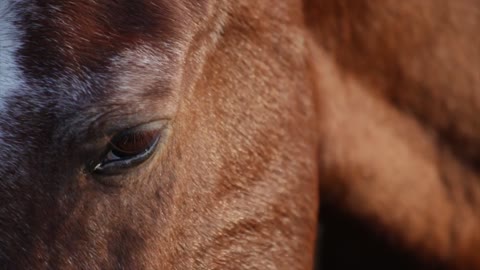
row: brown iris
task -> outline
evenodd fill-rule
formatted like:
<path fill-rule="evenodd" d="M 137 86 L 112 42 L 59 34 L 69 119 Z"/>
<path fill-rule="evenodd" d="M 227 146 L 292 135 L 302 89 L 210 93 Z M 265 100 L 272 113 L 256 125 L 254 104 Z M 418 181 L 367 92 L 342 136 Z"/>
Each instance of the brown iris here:
<path fill-rule="evenodd" d="M 140 131 L 129 131 L 121 133 L 115 136 L 110 142 L 111 150 L 112 154 L 120 158 L 126 158 L 139 155 L 149 150 L 148 149 L 155 143 L 158 138 L 158 130 L 144 130 Z"/>

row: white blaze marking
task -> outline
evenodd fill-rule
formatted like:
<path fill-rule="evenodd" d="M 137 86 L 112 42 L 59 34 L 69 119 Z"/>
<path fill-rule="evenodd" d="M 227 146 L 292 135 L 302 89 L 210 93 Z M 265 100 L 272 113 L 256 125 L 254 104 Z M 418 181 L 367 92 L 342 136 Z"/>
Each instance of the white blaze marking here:
<path fill-rule="evenodd" d="M 11 92 L 18 91 L 20 88 L 22 83 L 21 76 L 21 72 L 15 55 L 21 45 L 21 39 L 22 35 L 15 23 L 19 16 L 16 13 L 14 9 L 14 3 L 19 1 L 11 0 L 0 0 L 0 115 L 2 110 L 4 110 L 5 100 Z"/>

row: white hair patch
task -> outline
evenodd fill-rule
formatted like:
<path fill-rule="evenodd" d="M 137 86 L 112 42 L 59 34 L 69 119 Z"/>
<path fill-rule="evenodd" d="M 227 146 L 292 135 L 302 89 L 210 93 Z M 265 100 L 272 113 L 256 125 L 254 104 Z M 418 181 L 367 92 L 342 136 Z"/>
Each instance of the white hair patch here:
<path fill-rule="evenodd" d="M 15 3 L 19 1 L 9 0 L 0 0 L 0 112 L 4 110 L 6 98 L 13 92 L 19 90 L 22 84 L 22 76 L 20 68 L 16 58 L 17 51 L 20 49 L 21 45 L 22 32 L 21 31 L 16 23 L 19 17 L 15 10 Z"/>

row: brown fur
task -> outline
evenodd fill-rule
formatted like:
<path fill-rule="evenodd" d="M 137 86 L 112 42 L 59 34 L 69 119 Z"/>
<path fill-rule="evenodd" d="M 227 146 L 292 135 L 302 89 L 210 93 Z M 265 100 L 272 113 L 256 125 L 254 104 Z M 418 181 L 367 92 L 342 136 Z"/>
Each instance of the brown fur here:
<path fill-rule="evenodd" d="M 321 138 L 321 177 L 322 195 L 389 236 L 393 241 L 427 259 L 445 263 L 458 269 L 478 269 L 480 265 L 480 220 L 477 212 L 480 206 L 480 190 L 478 173 L 480 126 L 477 116 L 480 112 L 480 98 L 478 91 L 480 84 L 480 39 L 476 33 L 480 27 L 480 5 L 475 1 L 354 1 L 313 1 L 308 1 L 305 8 L 308 24 L 314 35 L 315 43 L 312 48 L 317 80 Z"/>
<path fill-rule="evenodd" d="M 19 52 L 28 90 L 8 99 L 7 110 L 0 118 L 5 144 L 2 149 L 9 163 L 1 166 L 0 264 L 8 268 L 46 269 L 312 269 L 320 188 L 321 196 L 366 223 L 412 255 L 460 269 L 480 269 L 480 222 L 478 218 L 480 191 L 478 171 L 480 126 L 476 116 L 480 109 L 479 88 L 480 38 L 475 34 L 480 28 L 480 6 L 473 1 L 345 1 L 341 0 L 227 1 L 166 1 L 79 1 L 34 0 L 22 2 L 25 44 Z M 106 131 L 159 119 L 168 119 L 168 132 L 152 159 L 125 174 L 105 179 L 85 171 L 85 163 L 103 147 L 101 137 Z"/>
<path fill-rule="evenodd" d="M 26 168 L 25 173 L 3 174 L 2 198 L 6 201 L 0 226 L 0 264 L 8 268 L 42 269 L 306 269 L 312 266 L 317 221 L 318 189 L 316 118 L 311 84 L 307 76 L 305 36 L 301 1 L 283 1 L 272 6 L 270 2 L 242 1 L 135 1 L 142 9 L 128 1 L 84 1 L 33 1 L 22 23 L 26 30 L 25 45 L 20 52 L 31 90 L 8 100 L 9 113 L 3 115 L 2 129 L 10 136 L 9 146 L 13 155 L 10 168 Z M 168 131 L 156 153 L 150 160 L 126 173 L 108 178 L 93 174 L 84 168 L 88 160 L 102 151 L 106 140 L 101 137 L 110 130 L 134 126 L 154 119 L 168 119 Z"/>

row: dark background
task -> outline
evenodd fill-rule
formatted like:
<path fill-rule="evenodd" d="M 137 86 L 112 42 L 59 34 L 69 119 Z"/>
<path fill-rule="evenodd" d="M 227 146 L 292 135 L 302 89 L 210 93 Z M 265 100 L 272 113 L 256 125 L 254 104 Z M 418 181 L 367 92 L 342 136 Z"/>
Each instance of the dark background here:
<path fill-rule="evenodd" d="M 320 211 L 320 222 L 318 234 L 316 258 L 316 269 L 329 270 L 358 269 L 387 269 L 391 270 L 420 269 L 444 269 L 446 268 L 432 263 L 427 263 L 416 258 L 415 254 L 411 254 L 401 250 L 388 242 L 386 235 L 382 235 L 374 229 L 360 222 L 346 213 L 323 201 Z"/>

